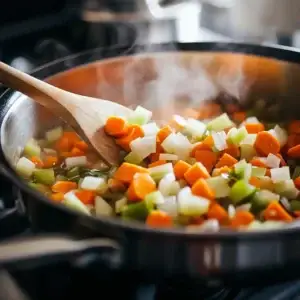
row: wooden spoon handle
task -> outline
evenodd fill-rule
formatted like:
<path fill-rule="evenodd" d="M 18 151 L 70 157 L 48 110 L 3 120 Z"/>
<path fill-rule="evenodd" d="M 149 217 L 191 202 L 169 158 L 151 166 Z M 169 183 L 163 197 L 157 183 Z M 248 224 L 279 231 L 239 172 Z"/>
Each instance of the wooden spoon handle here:
<path fill-rule="evenodd" d="M 2 62 L 0 62 L 0 83 L 2 83 L 6 86 L 21 92 L 40 104 L 50 110 L 55 114 L 63 119 L 73 127 L 77 129 L 78 125 L 77 123 L 71 114 L 59 101 L 62 95 L 63 91 L 45 82 L 35 78 L 14 68 L 13 68 Z"/>

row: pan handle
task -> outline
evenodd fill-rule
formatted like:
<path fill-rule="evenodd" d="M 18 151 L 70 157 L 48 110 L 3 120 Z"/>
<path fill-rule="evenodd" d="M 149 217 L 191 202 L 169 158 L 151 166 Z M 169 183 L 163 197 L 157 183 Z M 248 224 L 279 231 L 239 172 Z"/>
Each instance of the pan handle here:
<path fill-rule="evenodd" d="M 60 261 L 66 261 L 86 255 L 99 255 L 100 259 L 105 256 L 105 262 L 109 263 L 111 268 L 118 268 L 122 262 L 121 249 L 117 242 L 107 239 L 100 239 L 100 238 L 81 240 L 76 240 L 63 236 L 57 235 L 53 236 L 44 235 L 40 236 L 13 239 L 0 243 L 0 268 L 11 269 L 17 269 L 29 267 L 38 266 Z"/>

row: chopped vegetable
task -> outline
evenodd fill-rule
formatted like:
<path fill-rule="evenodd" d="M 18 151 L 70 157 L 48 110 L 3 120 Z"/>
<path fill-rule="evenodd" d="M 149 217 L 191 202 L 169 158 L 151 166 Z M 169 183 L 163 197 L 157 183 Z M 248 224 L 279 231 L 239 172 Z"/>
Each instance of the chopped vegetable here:
<path fill-rule="evenodd" d="M 225 104 L 227 113 L 221 114 L 221 105 L 211 103 L 200 106 L 199 111 L 193 108 L 183 110 L 184 117 L 174 114 L 171 119 L 156 123 L 152 118 L 152 112 L 139 105 L 127 118 L 113 115 L 106 120 L 104 128 L 107 135 L 111 136 L 120 148 L 121 165 L 114 167 L 107 166 L 77 133 L 61 126 L 51 129 L 38 138 L 29 140 L 15 166 L 19 175 L 28 182 L 29 186 L 48 197 L 50 201 L 63 204 L 70 208 L 87 215 L 116 217 L 143 222 L 149 227 L 158 228 L 183 227 L 192 232 L 216 232 L 223 226 L 230 230 L 267 230 L 277 228 L 300 217 L 299 193 L 300 189 L 300 168 L 297 164 L 300 157 L 300 124 L 298 119 L 287 124 L 264 123 L 255 116 L 246 117 L 255 112 L 244 112 L 237 104 Z M 258 101 L 255 106 L 260 105 L 258 109 L 263 109 L 262 103 Z"/>

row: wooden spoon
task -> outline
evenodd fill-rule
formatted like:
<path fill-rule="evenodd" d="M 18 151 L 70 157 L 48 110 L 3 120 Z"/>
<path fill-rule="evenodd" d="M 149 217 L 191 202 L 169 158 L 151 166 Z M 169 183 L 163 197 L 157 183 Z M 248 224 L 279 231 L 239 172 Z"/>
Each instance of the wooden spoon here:
<path fill-rule="evenodd" d="M 127 117 L 131 110 L 119 104 L 106 100 L 88 97 L 68 92 L 55 87 L 5 64 L 0 61 L 0 82 L 9 87 L 19 91 L 33 99 L 35 101 L 47 108 L 60 117 L 72 127 L 87 141 L 92 145 L 106 163 L 110 165 L 117 165 L 119 161 L 119 152 L 120 150 L 111 137 L 107 136 L 104 131 L 104 125 L 108 117 L 114 115 Z"/>

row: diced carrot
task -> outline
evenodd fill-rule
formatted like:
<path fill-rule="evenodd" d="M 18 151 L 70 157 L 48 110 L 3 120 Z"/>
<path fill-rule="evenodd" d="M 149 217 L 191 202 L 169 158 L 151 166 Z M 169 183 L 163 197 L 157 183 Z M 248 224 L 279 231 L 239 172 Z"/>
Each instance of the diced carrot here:
<path fill-rule="evenodd" d="M 167 228 L 172 227 L 173 223 L 172 217 L 162 211 L 152 211 L 148 216 L 146 220 L 146 224 L 150 227 L 157 228 Z"/>
<path fill-rule="evenodd" d="M 215 194 L 213 190 L 203 178 L 200 178 L 193 184 L 192 189 L 192 193 L 195 195 L 206 198 L 210 200 L 214 200 L 215 198 Z"/>
<path fill-rule="evenodd" d="M 35 164 L 37 168 L 42 168 L 44 167 L 44 163 L 43 162 L 39 157 L 35 156 L 34 156 L 29 159 Z"/>
<path fill-rule="evenodd" d="M 276 155 L 280 160 L 280 165 L 281 167 L 286 166 L 287 166 L 287 164 L 280 153 L 276 154 Z"/>
<path fill-rule="evenodd" d="M 208 211 L 207 215 L 208 219 L 214 219 L 218 220 L 220 224 L 225 224 L 227 223 L 229 218 L 228 213 L 220 204 L 216 203 L 212 204 L 214 205 L 211 205 Z"/>
<path fill-rule="evenodd" d="M 249 134 L 256 134 L 260 132 L 265 130 L 265 127 L 263 123 L 246 123 L 245 126 L 246 129 Z"/>
<path fill-rule="evenodd" d="M 128 131 L 128 127 L 125 119 L 115 116 L 113 116 L 108 118 L 104 127 L 106 133 L 109 135 L 118 138 L 116 137 L 121 137 L 127 135 Z"/>
<path fill-rule="evenodd" d="M 199 179 L 202 178 L 206 179 L 210 177 L 210 175 L 207 170 L 205 166 L 202 163 L 198 162 L 197 162 L 184 173 L 184 177 L 188 184 L 191 186 Z"/>
<path fill-rule="evenodd" d="M 300 144 L 298 145 L 293 147 L 288 150 L 287 155 L 292 158 L 300 158 Z"/>
<path fill-rule="evenodd" d="M 130 150 L 130 143 L 134 140 L 140 137 L 143 137 L 144 135 L 143 129 L 138 125 L 132 125 L 128 126 L 128 134 L 123 137 L 116 139 L 116 144 L 117 144 L 122 147 L 125 151 L 129 152 Z"/>
<path fill-rule="evenodd" d="M 94 204 L 95 196 L 96 198 L 96 193 L 93 191 L 84 190 L 80 190 L 75 192 L 76 197 L 83 203 L 86 205 Z"/>
<path fill-rule="evenodd" d="M 168 125 L 167 125 L 163 127 L 158 131 L 157 136 L 158 141 L 161 143 L 173 132 L 172 128 Z"/>
<path fill-rule="evenodd" d="M 222 152 L 222 154 L 226 153 L 233 157 L 237 159 L 240 157 L 240 151 L 239 147 L 235 146 L 237 145 L 229 144 L 227 148 Z"/>
<path fill-rule="evenodd" d="M 300 190 L 300 176 L 294 179 L 294 183 L 296 187 L 296 188 Z"/>
<path fill-rule="evenodd" d="M 114 178 L 126 184 L 128 184 L 132 181 L 135 174 L 138 173 L 149 173 L 149 171 L 145 168 L 132 164 L 124 162 L 117 170 L 114 174 Z"/>
<path fill-rule="evenodd" d="M 214 168 L 217 161 L 218 155 L 215 153 L 209 150 L 200 150 L 195 152 L 195 159 L 199 162 L 203 164 L 206 168 L 209 173 L 211 173 L 212 169 Z"/>
<path fill-rule="evenodd" d="M 76 182 L 68 181 L 57 181 L 52 187 L 52 191 L 56 193 L 66 193 L 77 188 L 77 184 Z"/>
<path fill-rule="evenodd" d="M 202 141 L 203 145 L 207 145 L 210 149 L 214 146 L 214 141 L 212 136 L 210 135 L 208 136 Z"/>
<path fill-rule="evenodd" d="M 143 173 L 136 173 L 134 176 L 132 181 L 127 191 L 127 194 L 128 200 L 133 201 L 142 201 L 145 197 L 148 194 L 156 190 L 156 184 L 155 182 L 149 174 Z"/>
<path fill-rule="evenodd" d="M 258 188 L 262 187 L 261 186 L 261 180 L 259 178 L 255 177 L 251 176 L 253 177 L 250 177 L 249 182 L 249 184 L 254 186 Z"/>
<path fill-rule="evenodd" d="M 247 117 L 246 112 L 240 111 L 238 112 L 234 112 L 232 115 L 232 119 L 237 122 L 241 122 L 239 123 L 243 122 L 246 118 Z"/>
<path fill-rule="evenodd" d="M 73 147 L 70 153 L 71 157 L 73 157 L 84 156 L 85 154 L 85 152 L 80 149 L 76 147 Z"/>
<path fill-rule="evenodd" d="M 219 168 L 215 168 L 213 171 L 212 176 L 215 177 L 222 175 L 220 174 L 225 174 L 230 172 L 231 170 L 232 169 L 227 166 L 226 166 Z"/>
<path fill-rule="evenodd" d="M 252 163 L 252 166 L 264 168 L 268 168 L 266 164 L 260 159 L 256 157 L 254 157 L 250 162 L 251 165 Z"/>
<path fill-rule="evenodd" d="M 231 220 L 231 227 L 235 228 L 239 228 L 240 227 L 249 225 L 249 224 L 255 220 L 254 216 L 251 212 L 247 211 L 237 211 L 235 215 Z"/>
<path fill-rule="evenodd" d="M 291 134 L 300 134 L 300 120 L 294 120 L 292 121 L 291 121 L 288 127 L 288 133 Z"/>
<path fill-rule="evenodd" d="M 76 143 L 81 141 L 80 137 L 74 132 L 70 131 L 65 131 L 61 137 L 55 142 L 54 148 L 59 152 L 69 152 Z"/>
<path fill-rule="evenodd" d="M 279 141 L 269 132 L 267 131 L 263 131 L 258 133 L 255 141 L 254 146 L 257 152 L 264 156 L 268 156 L 269 154 L 273 154 L 275 155 L 279 153 L 280 151 L 280 145 Z"/>
<path fill-rule="evenodd" d="M 58 157 L 54 156 L 46 156 L 44 159 L 43 164 L 44 162 L 44 168 L 50 168 L 57 165 L 59 161 Z"/>
<path fill-rule="evenodd" d="M 284 221 L 289 222 L 293 220 L 293 219 L 286 210 L 282 207 L 280 203 L 276 201 L 274 201 L 270 203 L 263 213 L 263 218 L 264 216 L 265 220 Z"/>
<path fill-rule="evenodd" d="M 152 163 L 148 165 L 148 168 L 150 168 L 161 165 L 165 164 L 168 162 L 165 160 L 157 160 L 157 161 Z"/>
<path fill-rule="evenodd" d="M 76 143 L 75 143 L 74 147 L 75 147 L 81 150 L 85 153 L 88 149 L 89 148 L 88 144 L 84 141 L 80 141 Z"/>
<path fill-rule="evenodd" d="M 230 155 L 226 153 L 224 153 L 216 165 L 216 168 L 220 168 L 225 166 L 230 167 L 231 167 L 237 163 L 239 161 Z"/>
<path fill-rule="evenodd" d="M 64 193 L 59 192 L 57 193 L 53 193 L 50 197 L 51 199 L 57 202 L 60 202 L 64 200 Z"/>
<path fill-rule="evenodd" d="M 108 181 L 108 187 L 111 192 L 124 192 L 126 191 L 126 187 L 123 182 L 122 182 L 119 180 L 114 178 L 110 178 Z"/>
<path fill-rule="evenodd" d="M 175 176 L 177 180 L 184 179 L 184 175 L 190 167 L 192 166 L 184 161 L 180 160 L 174 165 L 173 169 Z"/>
<path fill-rule="evenodd" d="M 206 150 L 211 151 L 212 148 L 209 145 L 202 142 L 199 142 L 195 143 L 190 154 L 191 157 L 195 157 L 196 152 L 202 150 Z"/>

